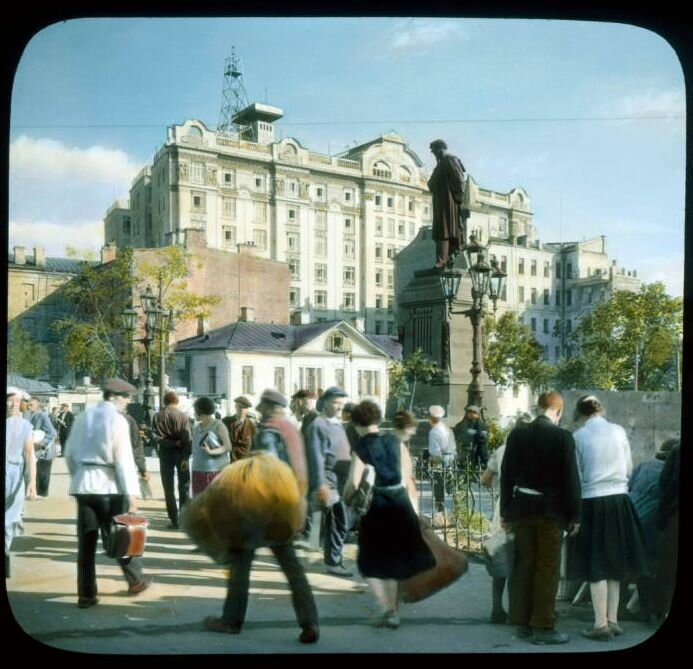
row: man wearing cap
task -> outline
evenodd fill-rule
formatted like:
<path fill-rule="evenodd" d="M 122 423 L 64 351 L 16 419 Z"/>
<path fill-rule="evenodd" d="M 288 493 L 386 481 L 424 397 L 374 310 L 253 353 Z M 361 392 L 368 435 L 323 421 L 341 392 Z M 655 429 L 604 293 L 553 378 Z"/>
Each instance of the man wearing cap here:
<path fill-rule="evenodd" d="M 120 379 L 108 379 L 102 385 L 103 401 L 78 416 L 68 439 L 66 460 L 71 477 L 69 493 L 77 499 L 78 575 L 78 607 L 87 608 L 98 604 L 95 557 L 99 530 L 105 544 L 109 539 L 113 517 L 126 512 L 137 512 L 136 499 L 140 491 L 127 422 L 123 414 L 136 387 Z M 152 578 L 143 576 L 141 560 L 135 556 L 117 559 L 128 584 L 129 595 L 137 595 L 149 587 Z"/>
<path fill-rule="evenodd" d="M 348 439 L 341 422 L 340 416 L 346 392 L 335 385 L 324 391 L 321 397 L 321 415 L 314 419 L 308 429 L 306 444 L 309 476 L 309 490 L 314 492 L 315 500 L 325 511 L 324 561 L 330 574 L 349 578 L 353 574 L 343 564 L 343 548 L 349 529 L 345 505 L 340 497 L 351 456 Z"/>
<path fill-rule="evenodd" d="M 480 408 L 476 405 L 471 404 L 466 407 L 464 418 L 454 426 L 453 430 L 457 447 L 458 462 L 463 463 L 469 459 L 471 467 L 485 469 L 488 462 L 488 432 L 485 424 L 480 415 Z"/>
<path fill-rule="evenodd" d="M 449 428 L 442 420 L 445 415 L 445 409 L 439 405 L 429 406 L 428 421 L 431 428 L 428 437 L 428 449 L 432 467 L 433 491 L 435 510 L 442 513 L 445 509 L 444 502 L 444 485 L 446 468 L 451 466 L 454 458 L 454 447 Z"/>
<path fill-rule="evenodd" d="M 160 473 L 165 496 L 167 513 L 170 521 L 169 529 L 178 529 L 179 510 L 189 499 L 190 476 L 189 459 L 191 455 L 192 441 L 189 421 L 187 415 L 178 408 L 179 400 L 177 393 L 170 389 L 164 395 L 164 408 L 155 414 L 152 420 L 152 432 L 159 445 Z M 174 477 L 178 479 L 178 503 L 176 503 Z"/>
<path fill-rule="evenodd" d="M 38 398 L 32 397 L 28 404 L 28 419 L 34 431 L 40 431 L 44 437 L 39 441 L 34 441 L 34 448 L 37 460 L 36 490 L 37 496 L 44 498 L 48 496 L 51 471 L 54 453 L 53 446 L 57 433 L 48 415 L 43 409 Z"/>
<path fill-rule="evenodd" d="M 432 237 L 436 245 L 436 259 L 435 268 L 441 268 L 445 266 L 450 255 L 455 256 L 465 242 L 465 221 L 470 212 L 463 207 L 465 169 L 458 157 L 447 153 L 447 144 L 439 138 L 430 144 L 430 148 L 436 159 L 437 163 L 428 182 L 428 186 L 432 196 L 433 211 L 432 222 Z"/>
<path fill-rule="evenodd" d="M 288 403 L 284 395 L 273 389 L 267 389 L 262 394 L 257 408 L 262 418 L 256 431 L 250 455 L 257 451 L 272 452 L 291 467 L 302 493 L 306 490 L 307 481 L 305 455 L 302 441 L 298 429 L 282 414 Z M 255 552 L 255 548 L 229 549 L 230 564 L 226 598 L 221 617 L 207 617 L 204 622 L 206 629 L 227 634 L 239 634 L 245 619 L 248 601 L 251 567 Z M 315 643 L 319 638 L 318 614 L 311 588 L 291 541 L 272 544 L 270 547 L 289 583 L 292 594 L 292 601 L 301 630 L 299 638 L 300 643 Z"/>
<path fill-rule="evenodd" d="M 255 422 L 249 417 L 249 410 L 251 406 L 250 400 L 246 397 L 242 395 L 234 399 L 235 409 L 235 415 L 224 417 L 222 420 L 228 431 L 232 447 L 231 462 L 247 457 L 252 446 L 255 429 Z"/>

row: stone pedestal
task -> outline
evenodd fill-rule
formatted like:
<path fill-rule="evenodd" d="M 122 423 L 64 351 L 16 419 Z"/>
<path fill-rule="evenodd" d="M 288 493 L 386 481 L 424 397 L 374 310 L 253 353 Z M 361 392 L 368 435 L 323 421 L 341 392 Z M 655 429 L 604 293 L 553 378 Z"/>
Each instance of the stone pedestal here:
<path fill-rule="evenodd" d="M 464 409 L 468 402 L 468 389 L 471 382 L 472 350 L 473 334 L 470 319 L 459 312 L 449 316 L 440 281 L 440 271 L 433 269 L 423 269 L 414 272 L 407 285 L 398 291 L 398 323 L 403 333 L 403 354 L 404 358 L 420 347 L 428 358 L 436 362 L 441 370 L 439 377 L 429 384 L 417 384 L 414 406 L 429 406 L 437 403 L 445 408 L 448 425 L 453 426 L 464 417 Z M 496 388 L 483 371 L 479 378 L 483 389 L 485 417 L 497 417 L 499 412 Z M 471 281 L 468 277 L 463 257 L 459 256 L 454 267 L 463 271 L 465 275 L 460 285 L 455 312 L 471 308 Z"/>

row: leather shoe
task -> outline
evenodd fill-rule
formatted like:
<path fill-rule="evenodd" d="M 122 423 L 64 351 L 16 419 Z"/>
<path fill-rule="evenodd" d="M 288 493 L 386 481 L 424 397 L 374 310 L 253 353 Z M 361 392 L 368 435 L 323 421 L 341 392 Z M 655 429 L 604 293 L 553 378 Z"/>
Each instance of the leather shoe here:
<path fill-rule="evenodd" d="M 327 573 L 333 575 L 343 577 L 352 577 L 353 573 L 346 568 L 342 563 L 338 565 L 328 565 L 327 569 Z"/>
<path fill-rule="evenodd" d="M 240 634 L 241 629 L 240 625 L 237 625 L 226 623 L 222 618 L 213 616 L 208 616 L 203 620 L 203 624 L 206 630 L 217 632 L 231 634 Z"/>
<path fill-rule="evenodd" d="M 319 637 L 319 629 L 317 625 L 309 624 L 302 626 L 302 631 L 299 637 L 299 641 L 306 644 L 310 643 L 314 643 L 318 641 Z"/>
<path fill-rule="evenodd" d="M 569 641 L 569 634 L 559 632 L 554 629 L 535 629 L 530 642 L 536 645 L 556 645 L 565 643 Z"/>
<path fill-rule="evenodd" d="M 150 576 L 146 576 L 139 582 L 134 584 L 129 587 L 128 592 L 131 595 L 137 595 L 149 588 L 153 581 L 153 578 Z"/>
<path fill-rule="evenodd" d="M 78 597 L 78 608 L 83 608 L 81 609 L 89 608 L 99 603 L 99 598 L 95 596 L 93 597 Z"/>
<path fill-rule="evenodd" d="M 614 636 L 619 636 L 625 633 L 624 632 L 623 628 L 616 622 L 608 621 L 608 627 Z"/>
<path fill-rule="evenodd" d="M 614 635 L 608 625 L 603 627 L 597 628 L 592 627 L 584 629 L 580 634 L 584 637 L 592 640 L 605 641 L 610 641 Z"/>

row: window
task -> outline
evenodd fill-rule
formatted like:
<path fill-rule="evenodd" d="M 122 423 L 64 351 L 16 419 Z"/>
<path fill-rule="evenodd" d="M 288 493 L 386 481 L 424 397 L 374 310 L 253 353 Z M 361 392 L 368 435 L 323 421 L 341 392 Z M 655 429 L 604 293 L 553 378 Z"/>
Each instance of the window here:
<path fill-rule="evenodd" d="M 383 296 L 381 295 L 376 295 L 375 298 L 375 308 L 378 309 L 382 309 L 383 307 Z"/>
<path fill-rule="evenodd" d="M 353 233 L 354 231 L 354 224 L 353 219 L 349 217 L 344 219 L 344 232 L 347 233 Z"/>
<path fill-rule="evenodd" d="M 566 306 L 572 306 L 572 290 L 566 290 Z"/>
<path fill-rule="evenodd" d="M 290 221 L 296 221 L 297 217 L 297 213 L 295 208 L 289 208 L 287 212 L 289 222 Z"/>
<path fill-rule="evenodd" d="M 385 178 L 391 178 L 391 170 L 388 164 L 383 161 L 376 161 L 373 166 L 373 175 L 378 177 Z"/>
<path fill-rule="evenodd" d="M 543 347 L 542 345 L 542 358 L 544 361 L 548 361 L 549 357 L 549 349 L 548 345 L 544 345 Z"/>
<path fill-rule="evenodd" d="M 223 197 L 222 200 L 222 216 L 227 218 L 236 219 L 236 202 L 235 198 Z"/>
<path fill-rule="evenodd" d="M 253 366 L 242 366 L 242 394 L 254 394 L 253 383 Z"/>
<path fill-rule="evenodd" d="M 314 301 L 316 309 L 327 309 L 327 291 L 323 290 L 316 290 L 314 293 Z"/>
<path fill-rule="evenodd" d="M 254 202 L 254 222 L 266 222 L 267 218 L 267 204 L 264 202 Z"/>
<path fill-rule="evenodd" d="M 319 210 L 315 212 L 315 229 L 321 231 L 326 231 L 327 227 L 327 215 L 325 211 Z"/>
<path fill-rule="evenodd" d="M 532 305 L 536 305 L 537 301 L 537 289 L 535 288 L 531 288 L 530 295 L 530 301 Z"/>
<path fill-rule="evenodd" d="M 353 311 L 355 308 L 355 293 L 351 292 L 344 292 L 343 295 L 343 309 L 349 311 Z"/>
<path fill-rule="evenodd" d="M 344 202 L 348 204 L 352 204 L 354 200 L 353 193 L 353 189 L 344 189 Z"/>
<path fill-rule="evenodd" d="M 543 319 L 543 333 L 549 333 L 549 319 Z"/>
<path fill-rule="evenodd" d="M 296 287 L 290 287 L 289 292 L 289 306 L 294 307 L 300 306 L 300 288 Z"/>
<path fill-rule="evenodd" d="M 201 184 L 205 183 L 205 166 L 203 162 L 192 161 L 192 177 L 191 182 Z"/>
<path fill-rule="evenodd" d="M 344 252 L 344 257 L 352 260 L 355 256 L 355 240 L 353 235 L 347 237 L 345 234 L 343 246 Z"/>
<path fill-rule="evenodd" d="M 335 371 L 335 385 L 340 388 L 345 389 L 344 378 L 344 368 L 336 368 Z"/>
<path fill-rule="evenodd" d="M 567 334 L 571 333 L 572 329 L 572 320 L 570 319 L 566 319 L 566 332 Z"/>
<path fill-rule="evenodd" d="M 343 269 L 343 281 L 345 285 L 355 285 L 355 267 L 351 266 L 345 266 Z"/>
<path fill-rule="evenodd" d="M 259 191 L 263 191 L 264 189 L 264 177 L 263 175 L 255 174 L 254 179 L 255 189 Z"/>
<path fill-rule="evenodd" d="M 316 199 L 324 201 L 325 197 L 325 191 L 326 193 L 325 187 L 321 185 L 322 186 L 316 186 Z"/>
<path fill-rule="evenodd" d="M 409 199 L 408 202 L 408 211 L 411 215 L 415 213 L 415 202 L 413 199 Z"/>
<path fill-rule="evenodd" d="M 322 369 L 313 367 L 299 368 L 299 384 L 301 388 L 317 393 L 322 387 Z"/>
<path fill-rule="evenodd" d="M 525 299 L 525 289 L 523 286 L 519 286 L 521 287 L 518 287 L 518 302 L 523 303 L 524 303 Z"/>
<path fill-rule="evenodd" d="M 223 182 L 224 186 L 233 188 L 235 185 L 235 172 L 231 171 L 223 171 Z"/>
<path fill-rule="evenodd" d="M 358 392 L 360 396 L 379 396 L 380 392 L 380 372 L 377 370 L 358 370 Z"/>
<path fill-rule="evenodd" d="M 254 229 L 253 234 L 253 240 L 256 247 L 260 249 L 265 249 L 267 246 L 267 231 L 258 229 Z"/>
<path fill-rule="evenodd" d="M 398 224 L 398 237 L 402 239 L 405 238 L 406 234 L 406 227 L 405 222 L 400 220 Z"/>
<path fill-rule="evenodd" d="M 387 311 L 391 313 L 393 312 L 394 306 L 394 299 L 393 295 L 388 295 L 387 300 Z"/>
<path fill-rule="evenodd" d="M 388 195 L 386 203 L 387 204 L 387 208 L 392 209 L 394 208 L 394 197 Z"/>
<path fill-rule="evenodd" d="M 567 263 L 566 266 L 566 278 L 569 279 L 573 278 L 572 274 L 573 272 L 572 267 L 572 263 Z"/>
<path fill-rule="evenodd" d="M 561 278 L 561 263 L 562 262 L 558 261 L 556 263 L 556 268 L 555 278 Z"/>
<path fill-rule="evenodd" d="M 532 332 L 536 332 L 537 324 L 537 319 L 534 317 L 533 316 L 530 320 L 530 328 Z"/>
<path fill-rule="evenodd" d="M 274 367 L 274 389 L 285 395 L 285 369 L 282 367 Z"/>
<path fill-rule="evenodd" d="M 394 259 L 395 255 L 395 247 L 392 245 L 388 245 L 387 248 L 387 258 L 391 260 Z"/>
<path fill-rule="evenodd" d="M 550 277 L 550 262 L 546 261 L 544 262 L 543 271 L 543 276 L 547 278 Z"/>
<path fill-rule="evenodd" d="M 287 232 L 287 250 L 297 252 L 300 250 L 300 236 L 298 232 Z"/>
<path fill-rule="evenodd" d="M 23 285 L 24 307 L 29 307 L 33 305 L 35 300 L 35 288 L 33 284 L 28 283 L 24 283 Z"/>
<path fill-rule="evenodd" d="M 216 366 L 208 366 L 207 371 L 208 372 L 207 377 L 208 383 L 207 394 L 213 395 L 217 393 L 217 370 Z"/>
<path fill-rule="evenodd" d="M 205 193 L 193 191 L 192 194 L 192 212 L 205 212 L 206 206 L 206 202 Z"/>
<path fill-rule="evenodd" d="M 315 264 L 315 282 L 323 284 L 327 282 L 327 264 Z"/>
<path fill-rule="evenodd" d="M 325 257 L 327 252 L 327 237 L 325 233 L 316 233 L 314 240 L 315 244 L 315 255 L 321 257 Z"/>
<path fill-rule="evenodd" d="M 386 334 L 391 336 L 394 335 L 394 321 L 388 319 L 387 323 L 387 327 Z"/>
<path fill-rule="evenodd" d="M 532 276 L 536 276 L 537 274 L 537 260 L 533 258 L 530 262 L 530 275 Z"/>
<path fill-rule="evenodd" d="M 383 218 L 379 216 L 375 217 L 375 234 L 378 236 L 382 236 L 383 232 Z"/>
<path fill-rule="evenodd" d="M 499 235 L 504 236 L 507 234 L 507 218 L 503 217 L 499 217 L 498 225 L 498 229 Z"/>
<path fill-rule="evenodd" d="M 545 305 L 549 305 L 550 303 L 550 296 L 549 289 L 544 289 L 543 292 L 543 304 Z"/>
<path fill-rule="evenodd" d="M 288 261 L 289 268 L 290 274 L 290 278 L 293 280 L 300 280 L 300 262 L 299 258 L 295 257 L 291 257 Z"/>
<path fill-rule="evenodd" d="M 222 229 L 223 238 L 223 242 L 224 246 L 235 246 L 236 242 L 236 228 L 233 226 L 223 226 Z"/>
<path fill-rule="evenodd" d="M 375 206 L 380 207 L 382 206 L 382 195 L 380 194 L 376 194 L 374 198 L 374 200 Z"/>
<path fill-rule="evenodd" d="M 376 322 L 375 320 L 375 334 L 382 334 L 382 321 L 377 320 Z"/>
<path fill-rule="evenodd" d="M 560 300 L 561 295 L 561 291 L 559 290 L 557 290 L 555 294 L 555 302 L 556 306 L 560 306 L 561 304 L 561 298 Z"/>
<path fill-rule="evenodd" d="M 507 257 L 505 256 L 501 256 L 500 268 L 503 272 L 507 273 Z"/>
<path fill-rule="evenodd" d="M 129 235 L 131 231 L 131 221 L 130 217 L 124 217 L 123 220 L 123 231 L 124 233 Z"/>
<path fill-rule="evenodd" d="M 525 272 L 525 262 L 524 258 L 520 258 L 519 261 L 518 269 L 518 273 L 523 275 Z"/>
<path fill-rule="evenodd" d="M 395 220 L 393 219 L 388 219 L 387 222 L 387 237 L 392 238 L 394 238 L 395 234 Z"/>
<path fill-rule="evenodd" d="M 298 193 L 298 182 L 294 179 L 287 179 L 286 186 L 288 195 L 292 197 L 296 197 Z"/>
<path fill-rule="evenodd" d="M 559 359 L 560 357 L 560 346 L 555 346 L 555 359 Z"/>
<path fill-rule="evenodd" d="M 381 243 L 376 243 L 375 246 L 375 260 L 378 261 L 382 261 L 383 256 L 382 251 L 383 253 L 383 244 Z"/>
<path fill-rule="evenodd" d="M 394 284 L 394 274 L 392 270 L 388 270 L 387 273 L 387 288 L 393 288 Z"/>
<path fill-rule="evenodd" d="M 375 271 L 375 285 L 379 287 L 383 287 L 383 270 L 377 269 Z"/>

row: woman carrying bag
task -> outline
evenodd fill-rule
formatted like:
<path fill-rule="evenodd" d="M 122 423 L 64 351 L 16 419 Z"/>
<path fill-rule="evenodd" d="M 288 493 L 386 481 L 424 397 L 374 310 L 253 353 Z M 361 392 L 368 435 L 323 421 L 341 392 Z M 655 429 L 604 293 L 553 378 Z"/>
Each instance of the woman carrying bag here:
<path fill-rule="evenodd" d="M 215 408 L 214 403 L 209 397 L 200 397 L 194 403 L 195 416 L 198 422 L 194 426 L 192 436 L 192 495 L 196 496 L 203 492 L 221 470 L 230 463 L 231 444 L 228 432 L 221 420 L 214 418 Z"/>

